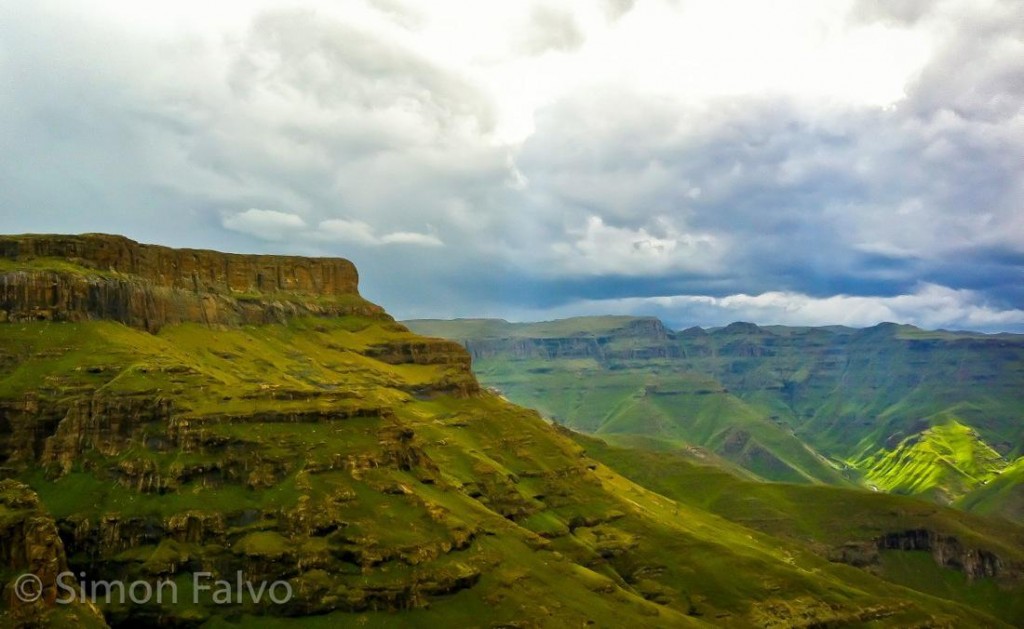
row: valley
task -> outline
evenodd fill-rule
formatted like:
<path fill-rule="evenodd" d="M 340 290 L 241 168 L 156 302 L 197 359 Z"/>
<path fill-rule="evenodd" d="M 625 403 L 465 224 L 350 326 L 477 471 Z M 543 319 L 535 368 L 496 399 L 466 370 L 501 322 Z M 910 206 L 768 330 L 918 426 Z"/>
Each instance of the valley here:
<path fill-rule="evenodd" d="M 1019 495 L 1009 487 L 1020 469 L 1024 431 L 1024 335 L 931 332 L 888 323 L 865 329 L 764 327 L 742 322 L 715 329 L 668 330 L 657 318 L 593 317 L 532 324 L 513 324 L 495 320 L 407 321 L 413 331 L 460 341 L 473 356 L 475 371 L 483 383 L 500 391 L 514 402 L 533 407 L 558 423 L 616 444 L 668 450 L 698 446 L 763 480 L 859 487 L 927 498 L 942 504 L 956 504 L 1014 518 L 1019 515 Z M 992 491 L 990 482 L 1006 492 Z"/>

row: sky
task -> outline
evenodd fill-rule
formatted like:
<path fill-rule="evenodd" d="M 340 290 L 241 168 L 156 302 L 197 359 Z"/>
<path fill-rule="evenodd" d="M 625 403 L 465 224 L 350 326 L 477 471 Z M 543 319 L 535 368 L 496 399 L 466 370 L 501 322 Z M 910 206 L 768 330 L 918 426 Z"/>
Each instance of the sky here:
<path fill-rule="evenodd" d="M 361 292 L 399 318 L 497 317 L 521 321 L 589 314 L 655 314 L 676 328 L 744 320 L 765 324 L 870 326 L 885 320 L 936 328 L 1024 332 L 1024 2 L 1012 0 L 636 0 L 483 2 L 467 0 L 198 1 L 0 0 L 0 233 L 119 233 L 142 242 L 248 253 L 281 253 L 349 257 L 361 271 Z"/>

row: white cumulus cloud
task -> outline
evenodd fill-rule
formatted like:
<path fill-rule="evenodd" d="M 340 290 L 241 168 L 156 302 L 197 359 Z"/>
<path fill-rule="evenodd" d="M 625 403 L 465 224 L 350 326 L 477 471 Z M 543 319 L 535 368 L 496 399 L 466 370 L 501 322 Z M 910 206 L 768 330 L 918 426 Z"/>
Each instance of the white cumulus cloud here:
<path fill-rule="evenodd" d="M 277 211 L 252 208 L 239 213 L 225 217 L 222 223 L 225 228 L 267 240 L 276 241 L 292 235 L 306 227 L 305 221 L 299 215 Z"/>
<path fill-rule="evenodd" d="M 321 221 L 317 224 L 315 229 L 308 229 L 305 221 L 296 214 L 269 210 L 250 209 L 224 218 L 223 225 L 228 229 L 250 235 L 267 241 L 279 241 L 287 238 L 314 243 L 339 244 L 337 243 L 368 246 L 391 245 L 389 244 L 435 247 L 443 246 L 443 242 L 435 234 L 405 231 L 397 231 L 378 235 L 373 227 L 364 221 L 334 218 Z"/>

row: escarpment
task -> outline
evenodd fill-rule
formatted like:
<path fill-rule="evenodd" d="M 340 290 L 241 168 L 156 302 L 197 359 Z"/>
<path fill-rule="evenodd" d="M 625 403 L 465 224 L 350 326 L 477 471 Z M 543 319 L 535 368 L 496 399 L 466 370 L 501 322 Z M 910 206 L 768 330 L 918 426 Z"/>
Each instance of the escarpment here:
<path fill-rule="evenodd" d="M 322 296 L 357 295 L 358 276 L 354 265 L 348 260 L 337 258 L 313 258 L 293 256 L 232 254 L 208 250 L 178 249 L 155 245 L 141 244 L 121 236 L 98 234 L 86 234 L 75 236 L 26 235 L 20 236 L 0 236 L 0 258 L 17 262 L 28 262 L 39 259 L 62 260 L 91 270 L 136 276 L 156 286 L 200 292 L 286 292 Z"/>
<path fill-rule="evenodd" d="M 290 256 L 230 254 L 204 250 L 179 249 L 141 244 L 119 236 L 91 234 L 76 236 L 0 236 L 0 322 L 36 320 L 72 321 L 107 319 L 155 332 L 165 325 L 186 322 L 221 324 L 262 324 L 281 321 L 290 316 L 341 316 L 345 315 L 384 316 L 381 309 L 359 297 L 358 275 L 352 262 L 338 258 L 306 258 Z"/>
<path fill-rule="evenodd" d="M 474 586 L 494 555 L 466 564 L 454 556 L 471 547 L 480 530 L 411 488 L 422 485 L 452 491 L 405 407 L 439 398 L 464 399 L 480 394 L 465 349 L 447 340 L 416 337 L 358 294 L 356 269 L 346 260 L 234 255 L 139 245 L 121 237 L 91 236 L 0 238 L 0 297 L 5 325 L 0 325 L 0 472 L 3 476 L 4 540 L 0 552 L 7 568 L 0 580 L 10 592 L 14 569 L 34 570 L 46 585 L 46 598 L 30 606 L 6 604 L 22 620 L 69 612 L 53 602 L 55 574 L 68 569 L 92 579 L 152 582 L 196 572 L 289 580 L 298 594 L 272 613 L 286 615 L 424 607 L 431 597 L 447 596 Z M 182 619 L 170 608 L 103 606 L 114 626 L 142 622 L 194 625 L 216 609 L 202 607 Z M 56 511 L 51 518 L 30 488 L 9 477 L 35 479 Z M 102 624 L 97 609 L 85 608 Z M 415 567 L 412 575 L 394 566 Z"/>
<path fill-rule="evenodd" d="M 591 359 L 601 362 L 666 358 L 679 358 L 683 355 L 679 348 L 671 342 L 676 337 L 656 318 L 626 318 L 620 323 L 614 324 L 607 329 L 590 332 L 567 334 L 512 335 L 504 337 L 494 337 L 465 339 L 461 341 L 475 361 L 503 356 L 518 358 L 549 359 Z"/>
<path fill-rule="evenodd" d="M 878 550 L 913 551 L 929 551 L 938 565 L 954 569 L 964 573 L 971 580 L 987 577 L 1012 576 L 1019 578 L 1024 574 L 1023 566 L 1005 564 L 997 554 L 988 550 L 968 547 L 955 536 L 942 534 L 923 529 L 888 533 L 875 540 Z"/>

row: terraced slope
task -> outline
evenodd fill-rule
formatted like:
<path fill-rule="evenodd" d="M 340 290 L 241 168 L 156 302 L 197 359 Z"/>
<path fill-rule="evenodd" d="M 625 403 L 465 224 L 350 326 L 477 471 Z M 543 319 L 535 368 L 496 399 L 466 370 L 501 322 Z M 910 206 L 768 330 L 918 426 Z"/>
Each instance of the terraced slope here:
<path fill-rule="evenodd" d="M 0 454 L 5 492 L 39 507 L 3 512 L 6 530 L 50 530 L 59 535 L 9 537 L 0 550 L 0 576 L 5 592 L 1 621 L 65 627 L 67 609 L 46 598 L 41 606 L 20 606 L 10 593 L 14 577 L 24 570 L 40 570 L 31 557 L 46 557 L 48 567 L 66 564 L 89 590 L 101 579 L 175 584 L 180 598 L 139 604 L 100 600 L 96 606 L 110 626 L 304 627 L 369 626 L 802 626 L 842 623 L 1001 626 L 983 609 L 905 589 L 796 545 L 651 492 L 588 456 L 573 440 L 529 411 L 479 389 L 469 367 L 469 355 L 452 342 L 416 336 L 359 297 L 353 285 L 304 280 L 261 294 L 259 269 L 276 267 L 281 278 L 308 277 L 282 263 L 202 252 L 185 254 L 136 250 L 128 240 L 89 236 L 3 246 L 6 323 L 0 324 Z M 255 582 L 284 579 L 295 593 L 286 603 L 222 601 L 191 586 L 196 572 Z M 39 572 L 51 594 L 53 570 Z M 110 266 L 109 260 L 135 260 L 127 267 Z M 318 286 L 345 286 L 338 296 Z"/>

